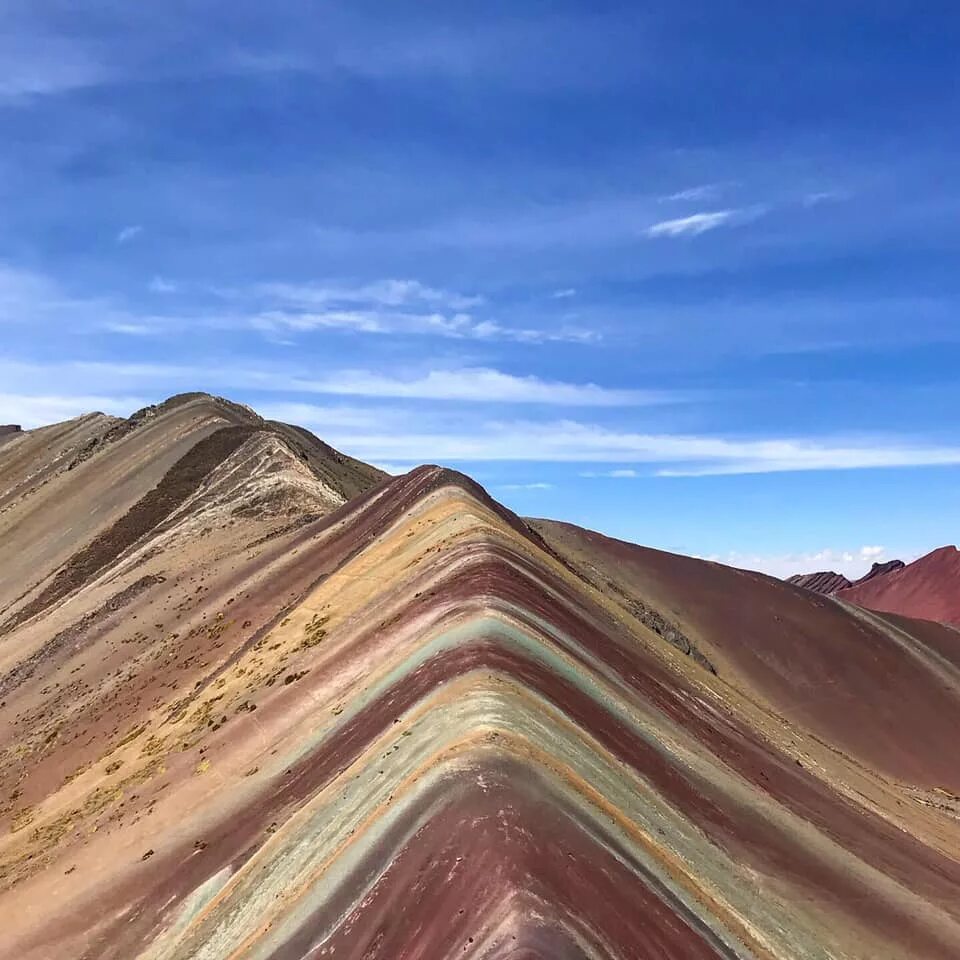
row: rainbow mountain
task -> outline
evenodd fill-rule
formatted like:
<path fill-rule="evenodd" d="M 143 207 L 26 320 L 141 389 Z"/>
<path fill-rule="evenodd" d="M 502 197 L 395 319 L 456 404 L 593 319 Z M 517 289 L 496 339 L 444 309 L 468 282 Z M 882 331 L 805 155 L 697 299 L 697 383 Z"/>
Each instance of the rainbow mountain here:
<path fill-rule="evenodd" d="M 317 960 L 321 958 L 519 960 L 734 960 L 955 960 L 960 954 L 960 633 L 948 626 L 873 613 L 766 576 L 627 544 L 564 523 L 518 518 L 463 474 L 429 465 L 392 478 L 335 450 L 302 429 L 264 420 L 246 406 L 192 393 L 120 420 L 97 414 L 0 439 L 0 956 L 28 960 Z"/>

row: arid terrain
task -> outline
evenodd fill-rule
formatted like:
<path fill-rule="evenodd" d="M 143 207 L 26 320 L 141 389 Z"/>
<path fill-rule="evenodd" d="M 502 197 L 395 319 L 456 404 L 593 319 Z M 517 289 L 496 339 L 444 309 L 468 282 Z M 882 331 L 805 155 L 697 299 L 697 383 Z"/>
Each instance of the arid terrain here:
<path fill-rule="evenodd" d="M 958 622 L 956 553 L 938 553 L 826 596 L 767 576 L 628 544 L 565 523 L 518 518 L 463 474 L 429 465 L 394 478 L 329 447 L 304 429 L 263 420 L 246 406 L 189 393 L 123 419 L 94 414 L 34 431 L 0 430 L 0 954 L 18 960 L 314 960 L 318 958 L 728 960 L 956 960 L 960 953 L 960 630 L 935 620 Z"/>

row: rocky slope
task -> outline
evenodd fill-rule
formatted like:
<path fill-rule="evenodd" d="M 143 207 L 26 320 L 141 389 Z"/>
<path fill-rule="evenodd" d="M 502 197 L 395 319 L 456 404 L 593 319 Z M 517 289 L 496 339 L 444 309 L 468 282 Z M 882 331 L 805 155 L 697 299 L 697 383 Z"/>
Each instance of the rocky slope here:
<path fill-rule="evenodd" d="M 0 520 L 34 561 L 4 552 L 5 625 L 0 631 L 0 908 L 5 919 L 0 954 L 11 959 L 418 958 L 703 960 L 707 958 L 937 960 L 960 957 L 960 770 L 954 760 L 960 705 L 960 633 L 935 624 L 875 615 L 761 575 L 621 543 L 569 525 L 518 519 L 465 476 L 428 465 L 393 479 L 294 436 L 225 401 L 194 397 L 130 424 L 96 416 L 30 433 L 0 454 L 0 490 L 14 491 Z"/>

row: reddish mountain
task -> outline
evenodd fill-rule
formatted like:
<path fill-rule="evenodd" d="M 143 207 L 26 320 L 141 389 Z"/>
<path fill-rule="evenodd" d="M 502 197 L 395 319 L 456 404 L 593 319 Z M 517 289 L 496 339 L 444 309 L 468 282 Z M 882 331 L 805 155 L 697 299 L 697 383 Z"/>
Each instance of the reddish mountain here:
<path fill-rule="evenodd" d="M 876 578 L 882 576 L 901 570 L 906 566 L 904 562 L 900 560 L 892 560 L 883 563 L 875 562 L 868 573 L 859 579 L 853 582 L 852 586 L 858 586 Z"/>
<path fill-rule="evenodd" d="M 893 560 L 881 563 L 875 562 L 868 573 L 856 581 L 851 581 L 844 576 L 833 571 L 826 571 L 808 574 L 797 574 L 786 579 L 787 583 L 824 595 L 834 595 L 843 591 L 904 568 L 905 564 L 899 560 Z"/>
<path fill-rule="evenodd" d="M 838 598 L 877 611 L 960 625 L 960 551 L 954 546 L 945 546 L 896 571 L 879 576 L 869 577 L 837 593 Z"/>

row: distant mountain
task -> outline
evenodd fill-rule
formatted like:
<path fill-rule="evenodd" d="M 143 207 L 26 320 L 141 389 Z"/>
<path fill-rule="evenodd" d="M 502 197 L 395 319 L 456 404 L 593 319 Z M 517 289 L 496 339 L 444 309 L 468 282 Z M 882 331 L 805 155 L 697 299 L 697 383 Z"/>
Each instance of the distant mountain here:
<path fill-rule="evenodd" d="M 823 595 L 831 595 L 839 590 L 849 588 L 853 583 L 842 575 L 832 571 L 824 571 L 815 573 L 794 575 L 787 578 L 786 582 Z"/>
<path fill-rule="evenodd" d="M 870 571 L 858 580 L 854 581 L 850 586 L 858 586 L 878 577 L 892 573 L 902 569 L 906 566 L 904 562 L 898 559 L 881 562 L 874 562 Z"/>
<path fill-rule="evenodd" d="M 880 575 L 869 575 L 851 586 L 838 592 L 839 598 L 876 611 L 960 625 L 960 551 L 954 546 L 944 546 L 910 564 Z"/>
<path fill-rule="evenodd" d="M 904 568 L 905 564 L 899 560 L 893 560 L 881 563 L 875 562 L 868 573 L 856 581 L 851 581 L 843 575 L 830 571 L 794 575 L 786 579 L 786 582 L 823 595 L 834 595 L 843 591 Z"/>

